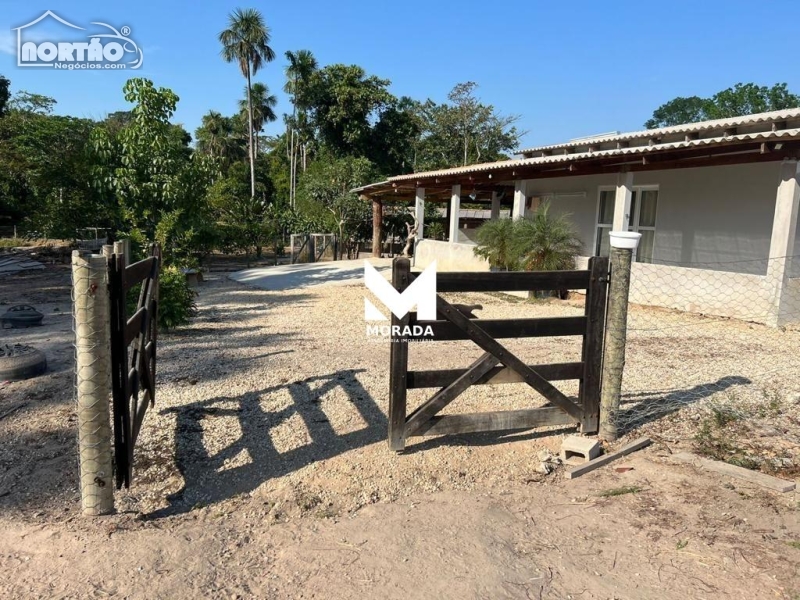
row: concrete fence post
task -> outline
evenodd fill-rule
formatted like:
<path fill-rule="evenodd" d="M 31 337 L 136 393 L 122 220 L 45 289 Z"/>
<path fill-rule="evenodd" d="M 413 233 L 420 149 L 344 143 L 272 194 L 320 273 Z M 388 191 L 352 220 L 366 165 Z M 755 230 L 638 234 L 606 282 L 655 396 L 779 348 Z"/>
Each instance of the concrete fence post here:
<path fill-rule="evenodd" d="M 72 257 L 73 291 L 73 302 L 76 356 L 76 391 L 79 445 L 81 502 L 83 514 L 90 516 L 110 514 L 114 509 L 112 461 L 112 435 L 110 419 L 111 369 L 110 352 L 110 308 L 108 288 L 108 258 L 103 255 L 95 255 L 74 251 Z"/>
<path fill-rule="evenodd" d="M 610 232 L 610 280 L 602 376 L 599 437 L 606 441 L 615 441 L 618 435 L 617 416 L 619 411 L 625 355 L 627 332 L 627 320 L 632 258 L 642 234 L 627 232 Z"/>

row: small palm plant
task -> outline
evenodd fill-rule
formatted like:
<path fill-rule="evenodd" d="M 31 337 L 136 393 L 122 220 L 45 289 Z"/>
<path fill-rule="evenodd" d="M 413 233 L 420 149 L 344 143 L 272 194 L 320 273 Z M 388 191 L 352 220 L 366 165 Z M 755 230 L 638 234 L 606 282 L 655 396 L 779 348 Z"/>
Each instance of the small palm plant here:
<path fill-rule="evenodd" d="M 511 252 L 523 270 L 534 271 L 568 270 L 575 268 L 575 260 L 582 250 L 582 243 L 576 234 L 568 214 L 554 215 L 550 212 L 550 203 L 545 201 L 531 217 L 516 221 Z"/>
<path fill-rule="evenodd" d="M 475 255 L 487 259 L 491 267 L 501 270 L 509 271 L 518 269 L 518 255 L 515 251 L 517 222 L 507 219 L 489 220 L 479 228 L 476 233 L 477 246 L 474 250 Z"/>

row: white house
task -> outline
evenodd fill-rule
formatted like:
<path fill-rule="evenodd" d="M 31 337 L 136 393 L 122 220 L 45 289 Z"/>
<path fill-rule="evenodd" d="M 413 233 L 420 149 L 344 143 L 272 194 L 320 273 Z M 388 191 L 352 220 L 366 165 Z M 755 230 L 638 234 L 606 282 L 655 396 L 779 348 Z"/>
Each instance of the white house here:
<path fill-rule="evenodd" d="M 607 253 L 609 231 L 634 230 L 643 234 L 633 274 L 632 298 L 634 302 L 780 325 L 800 322 L 800 240 L 797 235 L 798 204 L 800 200 L 800 108 L 721 120 L 575 140 L 566 143 L 522 150 L 518 159 L 399 176 L 358 189 L 362 198 L 372 200 L 376 217 L 384 200 L 413 200 L 418 218 L 422 223 L 425 202 L 449 202 L 449 241 L 422 240 L 417 243 L 415 265 L 420 268 L 437 259 L 440 270 L 488 270 L 489 264 L 473 255 L 473 243 L 459 231 L 460 202 L 487 203 L 493 218 L 499 218 L 501 207 L 509 206 L 512 218 L 521 218 L 549 198 L 553 210 L 570 214 L 584 246 L 584 257 Z"/>

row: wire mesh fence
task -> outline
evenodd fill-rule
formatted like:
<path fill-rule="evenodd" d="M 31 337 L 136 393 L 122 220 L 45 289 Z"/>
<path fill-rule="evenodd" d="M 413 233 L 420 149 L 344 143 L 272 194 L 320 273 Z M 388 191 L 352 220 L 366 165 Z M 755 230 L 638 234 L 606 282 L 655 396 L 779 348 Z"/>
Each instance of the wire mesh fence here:
<path fill-rule="evenodd" d="M 747 453 L 747 449 L 726 447 L 727 423 L 735 420 L 756 437 L 777 423 L 800 426 L 800 278 L 792 278 L 792 263 L 800 261 L 796 256 L 760 260 L 671 264 L 632 263 L 626 332 L 609 324 L 608 337 L 626 335 L 626 354 L 620 408 L 613 421 L 621 434 L 637 429 L 673 437 L 690 437 L 696 444 L 709 418 L 718 449 Z M 766 457 L 755 451 L 757 444 L 750 444 L 754 461 L 787 460 L 800 464 L 800 442 L 795 429 L 783 442 L 783 456 Z"/>
<path fill-rule="evenodd" d="M 108 280 L 107 259 L 101 255 L 92 255 L 75 251 L 72 261 L 72 278 L 73 324 L 75 336 L 75 395 L 77 404 L 80 472 L 80 487 L 83 512 L 88 515 L 101 515 L 113 512 L 112 439 L 110 416 L 110 378 L 111 374 L 110 357 Z"/>

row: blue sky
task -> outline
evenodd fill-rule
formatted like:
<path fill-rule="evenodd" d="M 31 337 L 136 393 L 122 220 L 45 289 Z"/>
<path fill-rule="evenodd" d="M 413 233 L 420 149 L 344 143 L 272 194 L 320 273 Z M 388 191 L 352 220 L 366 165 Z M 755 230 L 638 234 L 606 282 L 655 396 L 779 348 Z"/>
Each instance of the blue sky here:
<path fill-rule="evenodd" d="M 435 0 L 388 3 L 360 0 L 285 2 L 229 2 L 225 0 L 198 2 L 140 0 L 136 2 L 112 3 L 89 0 L 53 0 L 47 3 L 0 0 L 0 73 L 12 80 L 12 91 L 21 89 L 56 97 L 58 113 L 97 118 L 127 107 L 120 90 L 128 76 L 145 76 L 177 92 L 181 99 L 175 119 L 193 132 L 208 109 L 233 114 L 244 83 L 237 67 L 220 60 L 217 34 L 227 24 L 227 14 L 237 6 L 259 8 L 272 29 L 272 45 L 279 57 L 256 76 L 279 95 L 279 113 L 291 110 L 282 92 L 285 50 L 311 49 L 321 65 L 336 63 L 360 64 L 369 73 L 392 80 L 392 93 L 442 101 L 455 83 L 470 80 L 478 82 L 481 99 L 496 106 L 503 113 L 520 115 L 520 128 L 527 131 L 522 146 L 556 142 L 607 131 L 638 129 L 660 103 L 679 95 L 708 95 L 741 81 L 763 84 L 786 82 L 793 91 L 800 92 L 800 71 L 794 61 L 800 7 L 795 0 L 744 1 L 740 0 L 640 0 L 548 2 L 537 0 L 494 2 Z M 10 29 L 30 22 L 49 9 L 71 23 L 86 27 L 92 20 L 131 28 L 131 36 L 144 50 L 143 68 L 137 71 L 73 72 L 16 67 L 16 36 Z M 268 131 L 277 132 L 282 126 L 273 123 Z"/>

